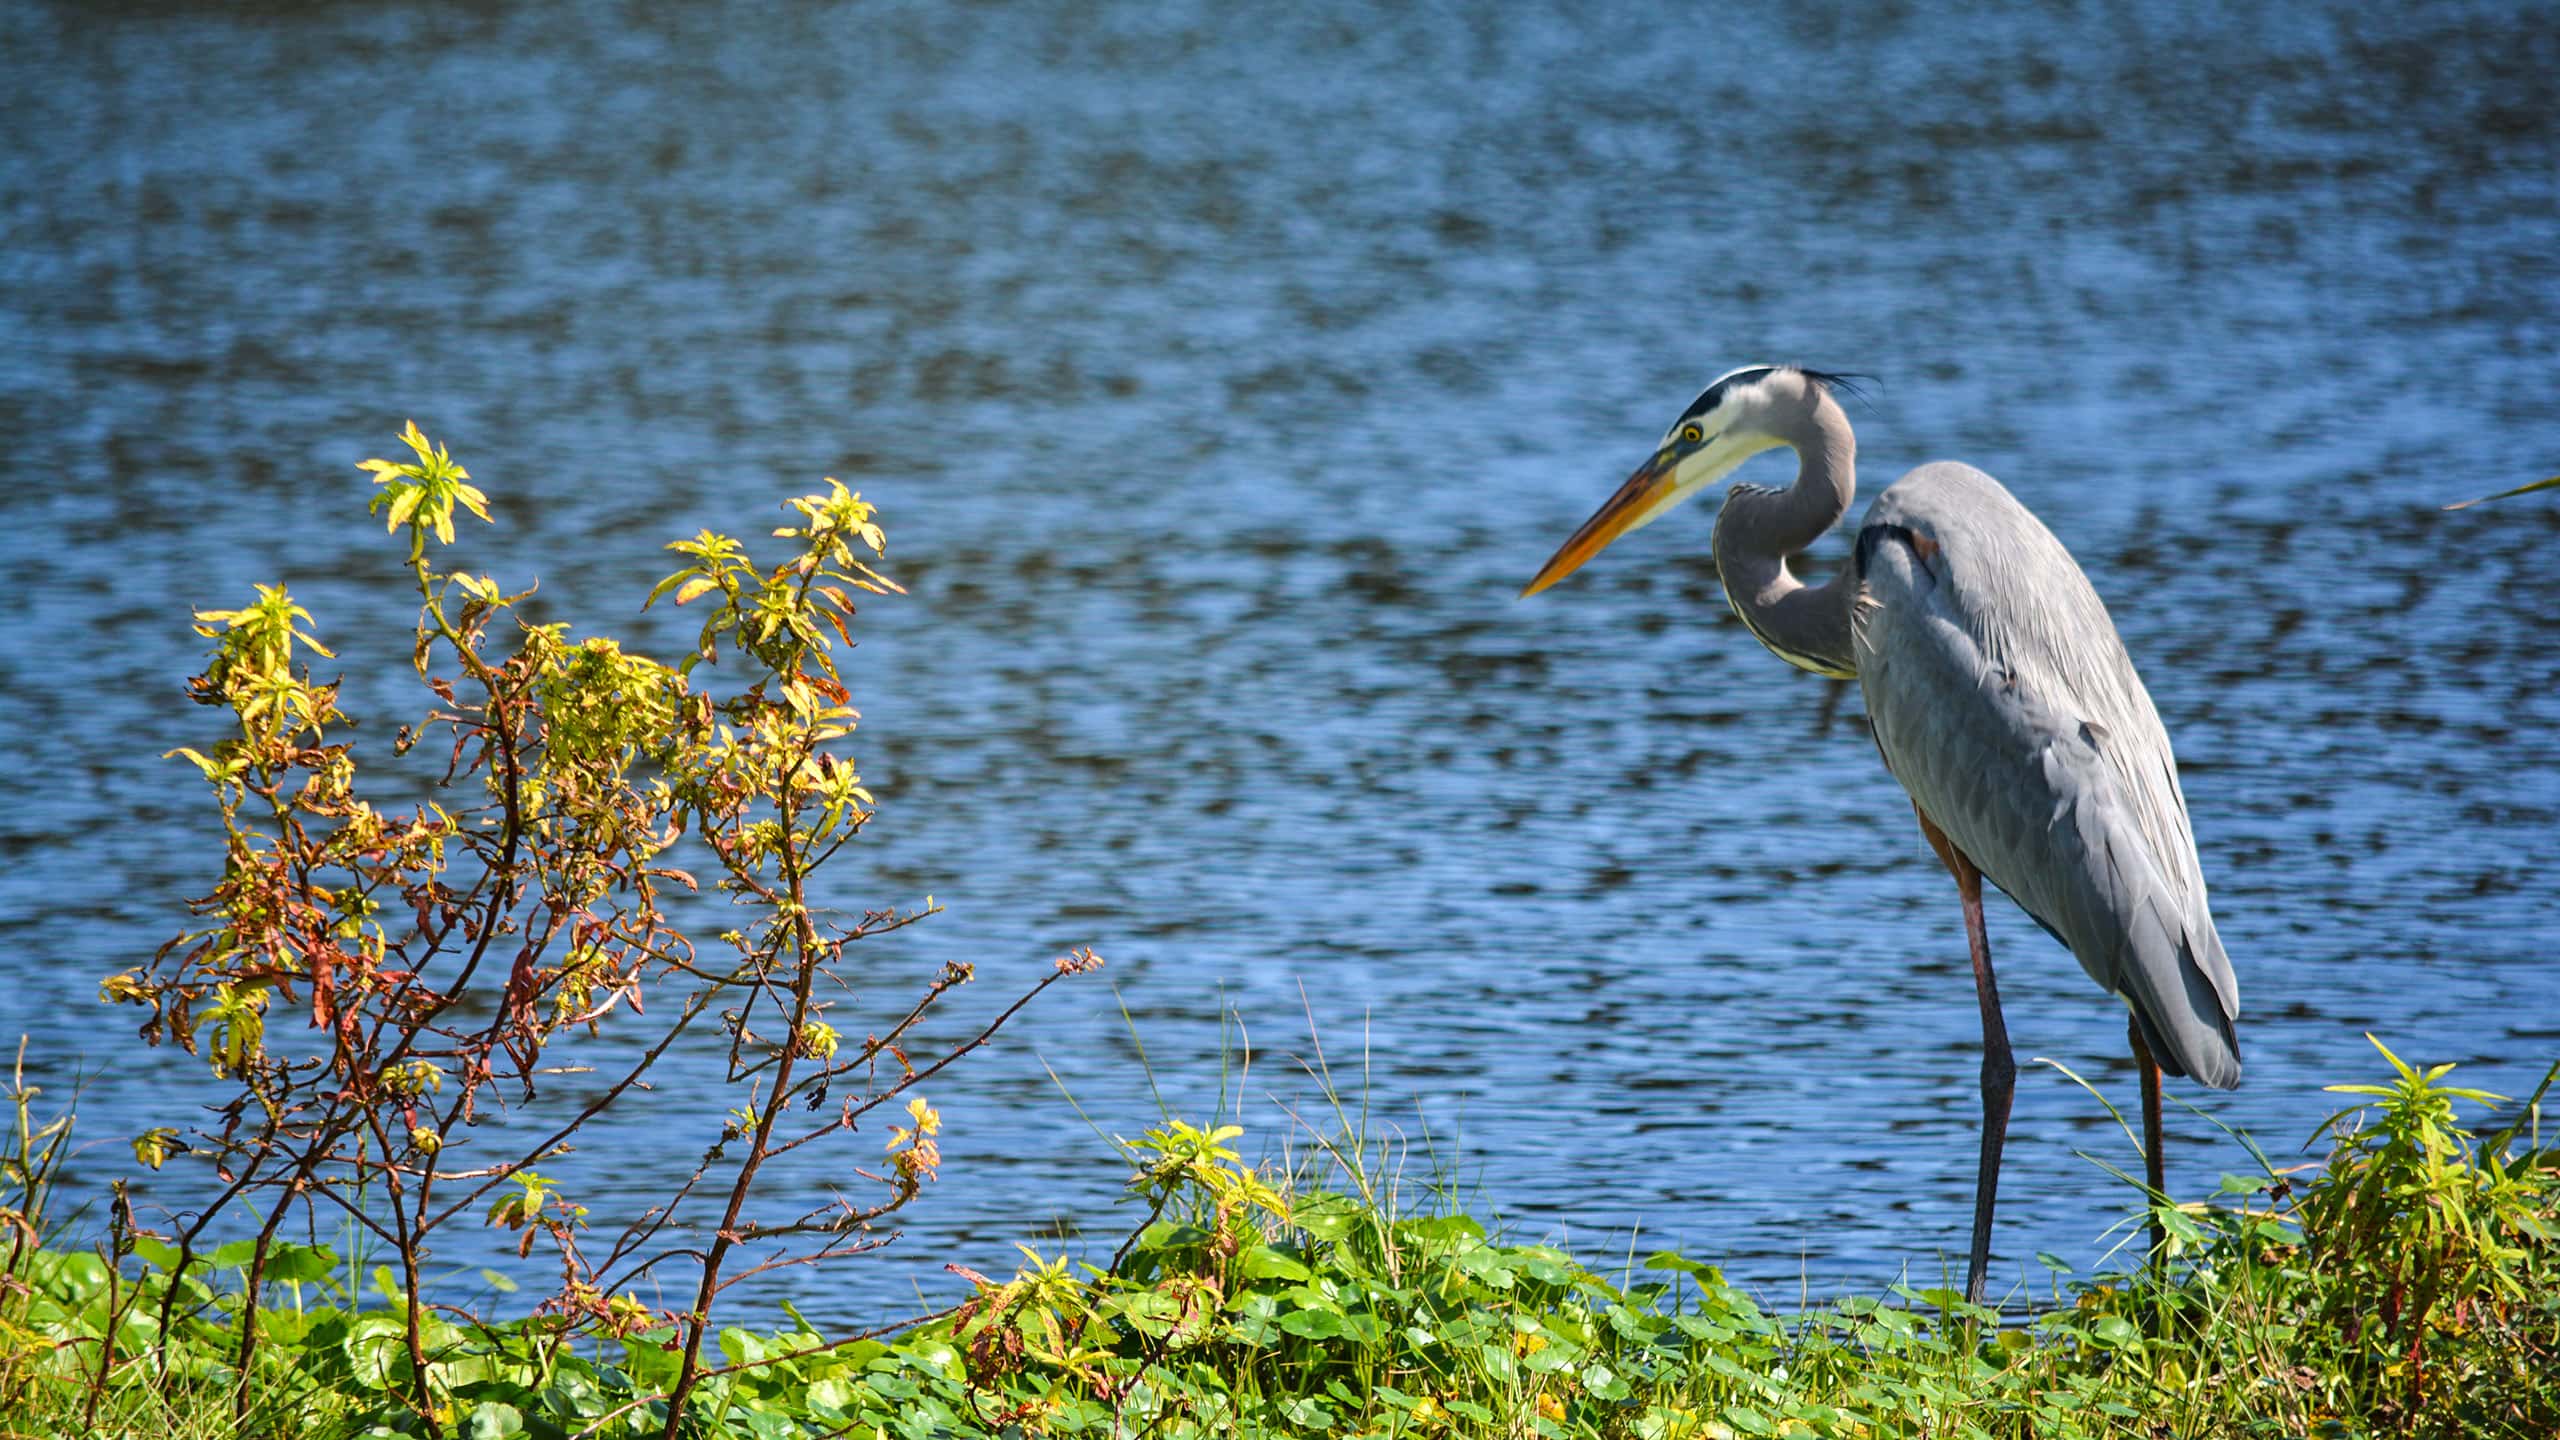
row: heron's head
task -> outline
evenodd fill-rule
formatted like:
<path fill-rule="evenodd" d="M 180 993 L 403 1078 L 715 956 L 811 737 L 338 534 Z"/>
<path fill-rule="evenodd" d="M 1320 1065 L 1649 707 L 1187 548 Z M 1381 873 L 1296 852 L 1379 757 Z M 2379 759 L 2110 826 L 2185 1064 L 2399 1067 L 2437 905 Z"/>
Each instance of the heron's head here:
<path fill-rule="evenodd" d="M 1789 366 L 1748 366 L 1717 377 L 1671 423 L 1654 452 L 1596 512 L 1564 542 L 1521 593 L 1524 598 L 1559 582 L 1620 536 L 1643 527 L 1725 477 L 1751 456 L 1790 443 L 1782 437 L 1794 429 L 1785 422 L 1822 403 L 1825 386 L 1840 378 Z"/>

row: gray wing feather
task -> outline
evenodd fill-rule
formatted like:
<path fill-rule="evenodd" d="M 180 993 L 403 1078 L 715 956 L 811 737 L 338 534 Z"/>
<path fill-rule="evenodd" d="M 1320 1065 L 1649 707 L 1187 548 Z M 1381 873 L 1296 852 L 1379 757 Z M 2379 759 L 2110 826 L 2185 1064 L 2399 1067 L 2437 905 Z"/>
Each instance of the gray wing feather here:
<path fill-rule="evenodd" d="M 2214 925 L 2168 738 L 2101 602 L 2059 541 L 1992 478 L 1966 466 L 1936 463 L 1910 472 L 1870 507 L 1858 549 L 1863 584 L 1854 619 L 1854 648 L 1871 727 L 1887 765 L 1921 809 L 1982 872 L 2067 945 L 2098 984 L 2126 999 L 2162 1067 L 2224 1089 L 2239 1082 L 2237 985 Z"/>

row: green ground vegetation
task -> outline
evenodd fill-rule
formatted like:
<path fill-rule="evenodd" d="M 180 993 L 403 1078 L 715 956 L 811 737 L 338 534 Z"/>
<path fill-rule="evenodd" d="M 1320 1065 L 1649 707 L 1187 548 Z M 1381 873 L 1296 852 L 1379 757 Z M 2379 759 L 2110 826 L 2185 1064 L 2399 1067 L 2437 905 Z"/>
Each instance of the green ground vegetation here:
<path fill-rule="evenodd" d="M 1032 1252 L 1010 1278 L 983 1277 L 958 1308 L 890 1333 L 844 1338 L 807 1323 L 717 1333 L 718 1364 L 697 1378 L 685 1430 L 702 1436 L 1503 1437 L 2504 1435 L 2560 1434 L 2560 1163 L 2537 1135 L 2540 1092 L 2485 1134 L 2476 1118 L 2493 1099 L 2395 1059 L 2321 1132 L 2326 1154 L 2299 1168 L 2259 1163 L 2206 1200 L 2153 1207 L 2170 1240 L 2161 1264 L 2083 1277 L 2042 1256 L 2040 1288 L 1981 1310 L 1945 1289 L 1909 1287 L 1782 1311 L 1726 1281 L 1716 1268 L 1669 1252 L 1598 1258 L 1489 1231 L 1436 1186 L 1414 1186 L 1348 1126 L 1285 1163 L 1246 1164 L 1238 1128 L 1169 1121 L 1124 1144 L 1141 1221 L 1107 1264 Z M 303 1246 L 270 1256 L 268 1277 L 291 1301 L 267 1307 L 251 1373 L 237 1369 L 242 1252 L 215 1254 L 212 1277 L 180 1280 L 182 1323 L 163 1347 L 141 1317 L 168 1297 L 167 1254 L 15 1246 L 0 1311 L 0 1414 L 16 1435 L 619 1437 L 659 1434 L 682 1360 L 678 1329 L 648 1324 L 624 1333 L 558 1313 L 497 1320 L 439 1307 L 427 1325 L 425 1385 L 411 1372 L 396 1271 Z M 39 1124 L 21 1087 L 9 1216 L 26 1235 L 66 1126 Z"/>

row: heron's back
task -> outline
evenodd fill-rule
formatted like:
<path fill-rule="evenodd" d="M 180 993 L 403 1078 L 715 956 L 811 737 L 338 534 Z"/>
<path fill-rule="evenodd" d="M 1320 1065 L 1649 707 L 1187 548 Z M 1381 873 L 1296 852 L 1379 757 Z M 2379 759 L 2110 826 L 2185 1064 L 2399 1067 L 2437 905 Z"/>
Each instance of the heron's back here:
<path fill-rule="evenodd" d="M 1995 480 L 1970 466 L 1940 462 L 1915 469 L 1881 494 L 1867 512 L 1855 549 L 1862 587 L 1853 628 L 1859 676 L 1874 735 L 1888 767 L 1924 812 L 1983 873 L 2068 946 L 2095 980 L 2127 1001 L 2163 1069 L 2224 1089 L 2239 1082 L 2236 981 L 2215 929 L 2168 737 L 2100 599 L 2058 539 Z"/>

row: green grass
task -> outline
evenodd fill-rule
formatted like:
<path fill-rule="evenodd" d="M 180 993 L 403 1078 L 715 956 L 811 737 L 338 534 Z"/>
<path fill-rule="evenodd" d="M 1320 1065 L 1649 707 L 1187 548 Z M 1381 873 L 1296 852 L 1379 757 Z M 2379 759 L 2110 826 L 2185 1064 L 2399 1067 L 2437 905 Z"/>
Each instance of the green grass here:
<path fill-rule="evenodd" d="M 1903 1288 L 1790 1311 L 1766 1307 L 1708 1266 L 1668 1252 L 1600 1261 L 1489 1232 L 1443 1189 L 1415 1182 L 1355 1137 L 1318 1137 L 1289 1168 L 1246 1165 L 1234 1130 L 1168 1122 L 1125 1146 L 1147 1220 L 1107 1271 L 1036 1255 L 955 1312 L 897 1335 L 835 1344 L 808 1325 L 720 1335 L 726 1365 L 703 1389 L 699 1433 L 755 1437 L 959 1435 L 1515 1437 L 2497 1435 L 2560 1435 L 2560 1157 L 2542 1149 L 2531 1102 L 2497 1133 L 2475 1133 L 2456 1112 L 2489 1101 L 2397 1061 L 2326 1131 L 2326 1161 L 2286 1175 L 2263 1163 L 2204 1202 L 2159 1206 L 2172 1251 L 2160 1268 L 2085 1277 L 2052 1271 L 2045 1294 L 2012 1296 L 2007 1320 L 1940 1290 Z M 137 1312 L 111 1328 L 110 1267 L 94 1253 L 21 1252 L 0 1318 L 0 1433 L 170 1436 L 422 1434 L 396 1323 L 331 1279 L 309 1288 L 322 1303 L 265 1312 L 264 1360 L 244 1392 L 231 1370 L 237 1301 L 212 1288 L 186 1294 L 164 1380 Z M 568 1336 L 541 1318 L 483 1325 L 452 1318 L 429 1336 L 440 1432 L 486 1437 L 656 1434 L 675 1362 L 662 1333 Z M 158 1297 L 153 1269 L 137 1255 L 115 1277 L 114 1295 Z M 101 1390 L 98 1337 L 120 1335 Z"/>

